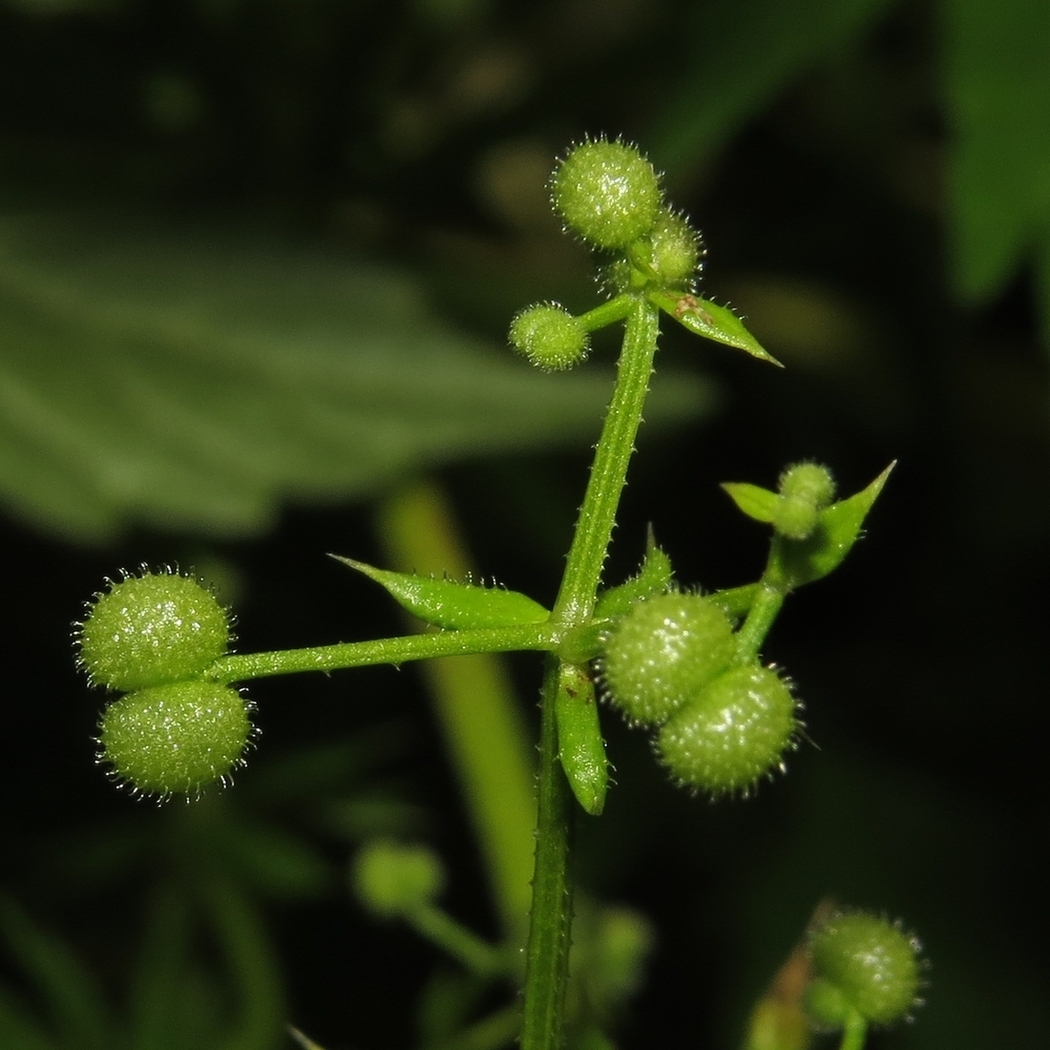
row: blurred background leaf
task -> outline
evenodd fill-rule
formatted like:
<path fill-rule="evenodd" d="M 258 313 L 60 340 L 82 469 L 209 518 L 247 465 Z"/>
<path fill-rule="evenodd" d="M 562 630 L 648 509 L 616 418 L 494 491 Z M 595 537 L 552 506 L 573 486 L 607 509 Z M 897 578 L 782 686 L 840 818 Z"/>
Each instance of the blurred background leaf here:
<path fill-rule="evenodd" d="M 229 237 L 137 230 L 121 234 L 113 217 L 87 225 L 67 216 L 47 219 L 9 219 L 0 226 L 0 483 L 11 508 L 36 522 L 85 539 L 100 540 L 131 521 L 227 535 L 258 531 L 273 523 L 279 498 L 342 499 L 370 494 L 406 472 L 461 456 L 496 453 L 593 434 L 608 392 L 608 379 L 575 376 L 558 383 L 449 329 L 422 301 L 423 292 L 408 276 L 282 245 L 244 245 Z M 693 378 L 680 376 L 654 397 L 655 418 L 686 418 L 704 406 L 704 391 Z"/>

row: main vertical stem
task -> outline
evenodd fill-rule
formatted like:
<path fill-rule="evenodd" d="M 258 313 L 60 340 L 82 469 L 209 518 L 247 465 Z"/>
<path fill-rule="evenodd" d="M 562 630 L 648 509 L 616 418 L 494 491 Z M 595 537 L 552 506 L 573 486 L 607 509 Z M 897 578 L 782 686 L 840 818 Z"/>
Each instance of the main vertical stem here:
<path fill-rule="evenodd" d="M 522 1050 L 560 1050 L 569 970 L 573 886 L 571 864 L 574 813 L 572 796 L 559 762 L 555 702 L 558 680 L 558 660 L 551 656 L 547 664 L 541 696 L 541 729 L 536 850 L 523 1008 Z M 637 300 L 628 315 L 616 384 L 601 434 L 552 619 L 572 627 L 586 623 L 591 616 L 649 384 L 658 331 L 658 311 L 644 300 Z"/>

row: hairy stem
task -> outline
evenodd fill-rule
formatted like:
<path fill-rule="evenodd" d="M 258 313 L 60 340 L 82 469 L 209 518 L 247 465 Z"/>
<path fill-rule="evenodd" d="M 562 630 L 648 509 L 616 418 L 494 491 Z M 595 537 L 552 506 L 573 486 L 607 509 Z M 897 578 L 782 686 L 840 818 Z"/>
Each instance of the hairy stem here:
<path fill-rule="evenodd" d="M 561 1045 L 565 995 L 569 976 L 573 890 L 570 853 L 573 834 L 572 797 L 559 763 L 555 709 L 559 667 L 558 660 L 553 656 L 548 659 L 541 697 L 541 727 L 535 865 L 530 930 L 526 955 L 525 987 L 521 1045 L 522 1050 L 554 1050 Z"/>
<path fill-rule="evenodd" d="M 658 310 L 645 300 L 636 300 L 627 320 L 616 385 L 603 426 L 552 620 L 578 626 L 587 621 L 592 612 L 636 435 L 642 419 L 642 413 L 652 371 L 658 331 Z"/>
<path fill-rule="evenodd" d="M 307 671 L 328 671 L 380 664 L 394 664 L 437 657 L 524 650 L 554 651 L 564 632 L 550 623 L 509 627 L 453 630 L 394 638 L 249 654 L 238 654 L 221 657 L 212 664 L 202 676 L 209 680 L 226 683 Z"/>
<path fill-rule="evenodd" d="M 571 850 L 574 812 L 569 787 L 559 763 L 555 707 L 559 669 L 558 659 L 552 655 L 548 661 L 541 697 L 541 731 L 537 838 L 530 931 L 526 957 L 522 1050 L 557 1050 L 561 1047 L 565 997 L 569 974 L 572 910 Z M 597 592 L 651 376 L 658 332 L 658 310 L 640 298 L 630 305 L 615 389 L 609 405 L 551 621 L 568 629 L 585 624 L 592 616 Z"/>

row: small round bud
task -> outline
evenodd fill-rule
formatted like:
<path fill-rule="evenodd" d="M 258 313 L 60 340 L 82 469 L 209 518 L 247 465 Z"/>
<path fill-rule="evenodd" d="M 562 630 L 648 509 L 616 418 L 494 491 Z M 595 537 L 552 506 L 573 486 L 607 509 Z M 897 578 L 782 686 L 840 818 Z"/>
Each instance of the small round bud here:
<path fill-rule="evenodd" d="M 920 946 L 916 938 L 907 934 L 896 924 L 869 913 L 855 911 L 837 914 L 813 934 L 810 945 L 814 979 L 807 991 L 805 1002 L 807 1011 L 819 1026 L 833 1029 L 842 1028 L 850 1011 L 855 1011 L 871 1024 L 887 1024 L 906 1016 L 918 1002 L 917 995 L 921 980 Z"/>
<path fill-rule="evenodd" d="M 662 198 L 658 177 L 652 166 L 637 149 L 622 142 L 601 139 L 586 141 L 574 147 L 561 162 L 551 178 L 552 204 L 569 227 L 597 248 L 623 249 L 653 229 Z"/>
<path fill-rule="evenodd" d="M 236 690 L 221 684 L 199 681 L 185 681 L 142 689 L 128 694 L 110 703 L 101 717 L 98 761 L 111 767 L 113 776 L 136 792 L 165 797 L 175 794 L 196 795 L 213 782 L 225 782 L 234 768 L 243 763 L 243 755 L 252 734 L 247 702 Z"/>
<path fill-rule="evenodd" d="M 581 362 L 586 356 L 589 346 L 589 336 L 579 320 L 558 304 L 538 304 L 521 311 L 511 323 L 509 340 L 514 349 L 527 358 L 533 365 L 549 371 L 568 369 Z"/>
<path fill-rule="evenodd" d="M 115 690 L 129 691 L 193 677 L 227 651 L 231 637 L 229 615 L 211 592 L 196 579 L 170 572 L 128 577 L 117 582 L 94 600 L 78 633 L 79 661 L 93 683 Z"/>
<path fill-rule="evenodd" d="M 691 286 L 700 266 L 701 258 L 701 246 L 699 234 L 682 215 L 667 208 L 660 208 L 656 223 L 649 235 L 650 251 L 650 266 L 657 280 L 662 286 L 683 288 Z"/>
<path fill-rule="evenodd" d="M 787 685 L 774 671 L 757 665 L 734 667 L 718 677 L 665 724 L 656 737 L 655 746 L 659 758 L 677 782 L 713 795 L 740 792 L 746 795 L 761 777 L 780 765 L 783 754 L 790 745 L 797 727 L 795 702 Z"/>
<path fill-rule="evenodd" d="M 432 902 L 441 891 L 444 881 L 444 874 L 441 863 L 432 851 L 424 847 L 403 845 L 381 840 L 369 844 L 358 853 L 352 874 L 352 883 L 359 899 L 373 912 L 388 917 L 410 913 Z"/>
<path fill-rule="evenodd" d="M 779 499 L 774 518 L 774 527 L 778 533 L 790 539 L 801 540 L 808 538 L 816 527 L 818 515 L 834 498 L 835 486 L 830 470 L 822 465 L 810 462 L 803 462 L 789 467 L 782 473 L 779 482 Z"/>
<path fill-rule="evenodd" d="M 637 602 L 619 622 L 608 637 L 601 663 L 602 677 L 610 699 L 632 723 L 643 725 L 661 724 L 729 666 L 735 650 L 735 637 L 730 623 L 723 612 L 709 599 L 691 593 L 667 593 Z"/>

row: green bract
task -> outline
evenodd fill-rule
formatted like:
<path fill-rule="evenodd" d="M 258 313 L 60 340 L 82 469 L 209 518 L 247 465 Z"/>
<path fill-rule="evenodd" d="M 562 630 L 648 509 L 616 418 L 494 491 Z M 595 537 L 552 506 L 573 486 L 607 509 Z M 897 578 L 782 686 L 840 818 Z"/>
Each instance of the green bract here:
<path fill-rule="evenodd" d="M 748 793 L 758 780 L 778 766 L 786 749 L 790 746 L 797 727 L 796 704 L 786 683 L 772 670 L 756 665 L 732 668 L 718 677 L 666 723 L 656 737 L 655 747 L 661 761 L 679 783 L 714 795 L 737 792 Z"/>
<path fill-rule="evenodd" d="M 836 1029 L 844 1026 L 849 1012 L 854 1011 L 871 1024 L 886 1024 L 905 1017 L 916 1004 L 921 974 L 919 942 L 894 923 L 866 912 L 852 911 L 836 915 L 813 934 L 810 946 L 814 978 L 806 996 L 806 1009 L 819 1026 Z"/>
<path fill-rule="evenodd" d="M 552 201 L 556 210 L 570 228 L 596 247 L 608 249 L 623 249 L 653 229 L 662 201 L 658 178 L 652 166 L 637 149 L 622 142 L 601 139 L 581 143 L 571 150 L 557 168 L 551 180 Z"/>
<path fill-rule="evenodd" d="M 224 780 L 241 761 L 252 731 L 246 701 L 234 688 L 198 680 L 161 685 L 136 691 L 111 702 L 102 715 L 99 738 L 99 761 L 110 766 L 116 779 L 140 793 L 164 796 L 175 794 L 197 795 L 207 785 Z"/>
<path fill-rule="evenodd" d="M 609 698 L 632 723 L 643 725 L 659 724 L 667 719 L 729 665 L 736 648 L 731 625 L 723 612 L 711 601 L 697 594 L 668 593 L 637 602 L 609 634 L 601 664 L 602 674 Z"/>
<path fill-rule="evenodd" d="M 548 371 L 566 370 L 581 362 L 586 356 L 589 345 L 589 336 L 579 320 L 558 304 L 537 304 L 522 311 L 513 319 L 509 332 L 509 341 L 514 348 L 534 365 Z"/>
<path fill-rule="evenodd" d="M 94 600 L 78 633 L 79 660 L 93 683 L 113 690 L 128 691 L 193 677 L 227 651 L 231 636 L 229 616 L 212 593 L 196 579 L 170 572 L 128 577 L 117 582 Z"/>

